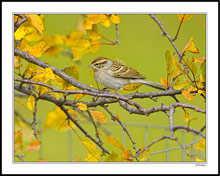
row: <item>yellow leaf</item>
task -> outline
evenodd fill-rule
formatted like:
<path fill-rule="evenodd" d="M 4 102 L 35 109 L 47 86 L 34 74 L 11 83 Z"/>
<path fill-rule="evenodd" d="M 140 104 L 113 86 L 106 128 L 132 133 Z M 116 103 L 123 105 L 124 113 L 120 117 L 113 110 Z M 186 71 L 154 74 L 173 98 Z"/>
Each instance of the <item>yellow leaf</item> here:
<path fill-rule="evenodd" d="M 95 111 L 89 110 L 92 115 L 95 119 L 101 123 L 106 123 L 107 121 L 107 119 L 104 113 L 97 111 Z"/>
<path fill-rule="evenodd" d="M 87 111 L 88 109 L 87 110 L 87 105 L 81 102 L 77 103 L 75 104 L 77 104 L 79 109 L 82 111 Z"/>
<path fill-rule="evenodd" d="M 197 156 L 196 158 L 196 162 L 204 162 L 204 160 L 200 160 Z"/>
<path fill-rule="evenodd" d="M 205 138 L 202 138 L 199 142 L 194 145 L 193 147 L 198 150 L 204 150 L 202 151 L 206 150 L 206 142 Z"/>
<path fill-rule="evenodd" d="M 196 91 L 198 89 L 196 88 L 191 86 L 191 87 L 187 89 L 182 91 L 182 96 L 183 94 L 185 98 L 189 100 L 192 100 L 195 96 L 195 95 L 194 93 L 192 97 L 190 94 L 192 91 Z"/>
<path fill-rule="evenodd" d="M 45 78 L 45 82 L 48 82 L 50 80 L 54 80 L 55 78 L 55 76 L 52 69 L 49 67 L 45 69 L 44 78 Z"/>
<path fill-rule="evenodd" d="M 105 162 L 109 162 L 120 161 L 119 156 L 118 154 L 113 151 L 111 154 L 106 157 Z"/>
<path fill-rule="evenodd" d="M 206 57 L 203 57 L 199 58 L 193 58 L 192 62 L 203 63 L 206 59 Z"/>
<path fill-rule="evenodd" d="M 183 50 L 182 54 L 183 53 L 185 53 L 187 51 L 194 53 L 199 53 L 199 51 L 196 47 L 193 41 L 194 38 L 193 35 Z"/>
<path fill-rule="evenodd" d="M 19 69 L 22 65 L 21 63 L 20 65 L 21 59 L 19 56 L 14 56 L 14 67 L 15 69 Z"/>
<path fill-rule="evenodd" d="M 190 85 L 187 79 L 184 79 L 184 83 L 182 83 L 181 84 L 180 79 L 176 79 L 176 80 L 173 86 L 174 89 L 180 90 Z"/>
<path fill-rule="evenodd" d="M 64 71 L 64 72 L 68 75 L 72 77 L 77 80 L 79 80 L 79 70 L 76 64 L 72 65 L 74 66 L 66 67 Z"/>
<path fill-rule="evenodd" d="M 173 61 L 177 69 L 184 75 L 186 75 L 185 71 L 183 69 L 177 61 L 173 55 Z"/>
<path fill-rule="evenodd" d="M 92 29 L 88 30 L 87 31 L 88 37 L 93 40 L 97 40 L 101 38 L 101 35 L 98 30 L 97 24 L 93 24 L 95 25 L 92 25 Z"/>
<path fill-rule="evenodd" d="M 68 90 L 75 90 L 77 88 L 74 86 L 69 86 L 65 89 Z"/>
<path fill-rule="evenodd" d="M 37 90 L 39 90 L 39 94 L 42 94 L 40 95 L 47 93 L 50 89 L 46 87 L 40 86 L 39 85 L 39 89 Z"/>
<path fill-rule="evenodd" d="M 50 47 L 51 46 L 46 45 L 46 43 L 42 41 L 35 44 L 35 45 L 31 47 L 27 45 L 26 46 L 23 51 L 27 51 L 32 55 L 36 57 L 41 57 L 43 53 L 47 51 Z"/>
<path fill-rule="evenodd" d="M 82 97 L 86 95 L 87 94 L 76 94 L 75 99 L 73 100 L 78 100 L 82 98 Z"/>
<path fill-rule="evenodd" d="M 121 154 L 121 157 L 123 161 L 133 161 L 129 159 L 132 157 L 131 151 L 126 149 L 125 148 Z"/>
<path fill-rule="evenodd" d="M 206 91 L 202 90 L 198 90 L 198 93 L 203 94 L 205 97 L 206 95 Z"/>
<path fill-rule="evenodd" d="M 26 26 L 28 25 L 25 26 L 27 30 L 27 34 L 25 35 L 25 39 L 30 42 L 35 42 L 39 41 L 43 39 L 44 35 L 39 35 L 38 31 L 32 26 Z"/>
<path fill-rule="evenodd" d="M 116 147 L 124 151 L 125 149 L 125 147 L 112 136 L 108 137 L 105 137 L 106 141 L 107 141 Z"/>
<path fill-rule="evenodd" d="M 20 40 L 24 38 L 25 37 L 27 33 L 27 29 L 23 26 L 22 26 L 18 28 L 14 34 L 14 39 L 16 40 Z"/>
<path fill-rule="evenodd" d="M 67 116 L 66 115 L 59 107 L 54 107 L 56 108 L 52 111 L 49 111 L 46 117 L 46 119 L 44 123 L 45 128 L 50 128 L 58 130 L 69 130 L 71 129 L 68 124 L 69 123 L 65 120 L 67 120 Z M 68 112 L 74 119 L 76 115 L 76 113 L 73 109 L 69 109 Z M 75 128 L 75 126 L 71 120 L 69 122 L 71 127 Z"/>
<path fill-rule="evenodd" d="M 53 46 L 49 48 L 45 53 L 46 55 L 50 57 L 55 56 L 61 53 L 62 50 L 61 47 L 57 46 Z"/>
<path fill-rule="evenodd" d="M 88 152 L 87 156 L 85 160 L 86 161 L 95 162 L 99 161 L 100 155 L 101 157 L 101 152 L 96 148 L 96 144 L 90 140 L 85 140 L 87 139 L 80 138 L 80 139 L 86 148 L 87 148 Z"/>
<path fill-rule="evenodd" d="M 150 153 L 150 149 L 146 150 L 140 153 L 140 161 L 143 162 L 147 161 L 148 157 L 149 159 Z M 141 150 L 145 149 L 143 148 L 145 147 L 141 147 Z"/>
<path fill-rule="evenodd" d="M 177 14 L 177 16 L 180 22 L 182 21 L 183 22 L 188 20 L 194 15 L 190 14 Z"/>
<path fill-rule="evenodd" d="M 35 106 L 35 97 L 32 95 L 30 95 L 27 101 L 27 106 L 32 112 Z"/>
<path fill-rule="evenodd" d="M 110 20 L 114 23 L 116 24 L 120 23 L 120 19 L 119 16 L 113 14 L 110 16 Z"/>
<path fill-rule="evenodd" d="M 41 18 L 36 14 L 31 14 L 27 15 L 29 14 L 24 14 L 24 15 L 32 25 L 36 28 L 40 35 L 42 35 L 44 31 L 44 25 Z"/>
<path fill-rule="evenodd" d="M 42 143 L 38 140 L 32 142 L 27 146 L 26 151 L 27 152 L 29 152 L 35 150 L 40 150 L 40 143 Z"/>
<path fill-rule="evenodd" d="M 71 48 L 74 56 L 74 60 L 78 60 L 83 56 L 86 54 L 90 53 L 90 49 L 91 45 L 88 39 L 81 39 L 77 41 L 76 41 L 72 47 Z"/>
<path fill-rule="evenodd" d="M 71 40 L 77 40 L 82 38 L 83 37 L 83 33 L 81 31 L 77 30 L 72 30 L 69 37 Z"/>
<path fill-rule="evenodd" d="M 14 152 L 21 152 L 23 150 L 22 137 L 23 134 L 21 129 L 14 132 Z"/>
<path fill-rule="evenodd" d="M 165 86 L 167 88 L 168 88 L 170 83 L 164 78 L 161 77 L 160 80 L 161 84 Z"/>
<path fill-rule="evenodd" d="M 90 52 L 92 53 L 96 53 L 99 49 L 101 45 L 101 44 L 102 43 L 97 40 L 93 40 L 90 48 Z"/>
<path fill-rule="evenodd" d="M 141 84 L 130 84 L 126 86 L 122 89 L 125 91 L 131 91 L 135 90 L 141 86 Z"/>

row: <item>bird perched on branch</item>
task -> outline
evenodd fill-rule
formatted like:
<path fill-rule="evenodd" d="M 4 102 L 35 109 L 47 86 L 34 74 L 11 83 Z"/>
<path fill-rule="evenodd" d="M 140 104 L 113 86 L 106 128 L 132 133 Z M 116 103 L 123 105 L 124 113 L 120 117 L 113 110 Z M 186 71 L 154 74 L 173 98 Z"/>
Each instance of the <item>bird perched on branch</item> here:
<path fill-rule="evenodd" d="M 165 90 L 165 87 L 161 84 L 145 80 L 145 77 L 140 74 L 139 72 L 132 68 L 127 66 L 121 61 L 115 60 L 117 61 L 113 61 L 105 57 L 96 57 L 89 66 L 90 67 L 94 70 L 94 75 L 97 82 L 98 82 L 107 88 L 115 90 L 119 90 L 130 84 L 142 84 L 161 90 Z"/>

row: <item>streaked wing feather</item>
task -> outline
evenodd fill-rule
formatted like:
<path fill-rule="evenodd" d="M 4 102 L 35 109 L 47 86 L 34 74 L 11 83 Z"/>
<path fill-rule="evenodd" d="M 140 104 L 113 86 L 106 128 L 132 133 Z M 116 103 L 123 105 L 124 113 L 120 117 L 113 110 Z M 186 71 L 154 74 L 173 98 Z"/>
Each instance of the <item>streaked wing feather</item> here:
<path fill-rule="evenodd" d="M 137 79 L 142 79 L 146 78 L 139 73 L 139 72 L 132 68 L 126 66 L 122 63 L 116 62 L 112 63 L 114 64 L 112 68 L 113 73 L 114 72 L 113 76 L 115 77 L 122 78 Z"/>

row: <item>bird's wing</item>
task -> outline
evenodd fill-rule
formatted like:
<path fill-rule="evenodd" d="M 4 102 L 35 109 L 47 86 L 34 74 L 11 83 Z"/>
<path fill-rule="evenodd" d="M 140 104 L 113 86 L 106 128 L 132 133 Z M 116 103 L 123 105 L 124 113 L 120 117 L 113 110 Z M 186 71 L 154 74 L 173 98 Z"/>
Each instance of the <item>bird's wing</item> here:
<path fill-rule="evenodd" d="M 113 61 L 113 66 L 111 67 L 113 74 L 114 77 L 122 78 L 135 79 L 142 79 L 146 78 L 139 73 L 139 72 L 134 69 L 127 66 L 123 63 L 119 61 L 115 61 L 114 63 Z"/>

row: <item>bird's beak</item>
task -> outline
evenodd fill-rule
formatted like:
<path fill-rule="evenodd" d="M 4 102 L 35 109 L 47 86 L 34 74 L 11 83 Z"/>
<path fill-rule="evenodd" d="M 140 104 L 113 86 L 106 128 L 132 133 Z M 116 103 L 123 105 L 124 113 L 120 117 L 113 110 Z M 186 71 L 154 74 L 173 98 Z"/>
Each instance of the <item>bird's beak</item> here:
<path fill-rule="evenodd" d="M 90 68 L 92 67 L 92 64 L 91 64 L 87 67 Z"/>

